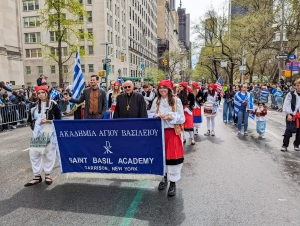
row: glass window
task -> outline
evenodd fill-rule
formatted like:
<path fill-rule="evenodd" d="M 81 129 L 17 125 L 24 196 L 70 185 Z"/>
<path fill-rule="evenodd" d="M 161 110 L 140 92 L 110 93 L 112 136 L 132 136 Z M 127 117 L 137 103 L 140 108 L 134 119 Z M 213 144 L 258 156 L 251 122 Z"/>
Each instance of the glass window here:
<path fill-rule="evenodd" d="M 88 38 L 91 39 L 93 38 L 93 29 L 92 28 L 88 28 L 87 30 L 89 38 L 88 36 Z"/>
<path fill-rule="evenodd" d="M 25 43 L 34 43 L 41 42 L 40 33 L 41 32 L 36 32 L 38 33 L 27 33 L 23 34 L 25 35 Z"/>
<path fill-rule="evenodd" d="M 92 64 L 87 65 L 89 66 L 89 72 L 94 72 L 94 65 Z"/>
<path fill-rule="evenodd" d="M 26 74 L 31 74 L 31 67 L 29 66 L 24 67 L 26 68 Z"/>
<path fill-rule="evenodd" d="M 23 11 L 36 10 L 40 9 L 39 8 L 39 0 L 25 0 L 27 1 L 23 1 Z"/>
<path fill-rule="evenodd" d="M 43 72 L 43 66 L 38 66 L 38 74 L 42 74 Z"/>
<path fill-rule="evenodd" d="M 62 55 L 64 56 L 68 56 L 68 48 L 66 47 L 62 47 Z"/>
<path fill-rule="evenodd" d="M 88 49 L 89 55 L 93 55 L 94 54 L 94 50 L 93 46 L 88 46 Z"/>
<path fill-rule="evenodd" d="M 88 22 L 92 22 L 92 11 L 87 11 L 88 15 Z"/>
<path fill-rule="evenodd" d="M 63 73 L 68 73 L 68 65 L 63 65 Z"/>
<path fill-rule="evenodd" d="M 41 48 L 36 48 L 38 49 L 27 49 L 25 50 L 26 54 L 26 58 L 31 58 L 42 57 L 42 53 Z"/>
<path fill-rule="evenodd" d="M 92 0 L 87 0 L 87 4 L 92 4 Z"/>
<path fill-rule="evenodd" d="M 58 32 L 56 31 L 50 31 L 50 41 L 52 42 L 56 42 L 58 39 Z"/>
<path fill-rule="evenodd" d="M 85 73 L 85 65 L 83 64 L 82 63 L 81 68 L 82 72 Z"/>
<path fill-rule="evenodd" d="M 80 40 L 84 40 L 84 30 L 82 29 L 77 30 L 79 31 L 79 38 Z"/>
<path fill-rule="evenodd" d="M 52 75 L 53 74 L 57 73 L 56 72 L 55 65 L 51 65 L 50 67 Z"/>

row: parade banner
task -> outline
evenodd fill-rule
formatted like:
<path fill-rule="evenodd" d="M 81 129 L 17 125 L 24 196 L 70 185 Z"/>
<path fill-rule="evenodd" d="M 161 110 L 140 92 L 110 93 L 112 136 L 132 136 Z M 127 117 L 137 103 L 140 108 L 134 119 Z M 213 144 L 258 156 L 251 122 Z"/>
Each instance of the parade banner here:
<path fill-rule="evenodd" d="M 57 137 L 59 149 L 61 168 L 61 173 L 88 173 L 119 174 L 147 174 L 163 176 L 165 172 L 164 165 L 165 160 L 164 141 L 164 136 L 161 119 L 116 119 L 114 120 L 54 120 L 54 125 Z"/>

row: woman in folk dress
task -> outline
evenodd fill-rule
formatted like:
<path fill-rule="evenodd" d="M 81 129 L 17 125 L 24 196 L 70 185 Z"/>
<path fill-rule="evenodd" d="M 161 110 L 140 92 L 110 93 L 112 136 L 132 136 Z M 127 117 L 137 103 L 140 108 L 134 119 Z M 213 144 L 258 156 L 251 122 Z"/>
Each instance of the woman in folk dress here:
<path fill-rule="evenodd" d="M 189 133 L 190 138 L 191 142 L 191 145 L 195 145 L 194 134 L 194 125 L 193 110 L 195 102 L 195 99 L 193 94 L 189 87 L 187 82 L 181 82 L 179 85 L 179 92 L 178 96 L 182 103 L 185 117 L 184 130 L 184 131 Z M 183 135 L 183 143 L 186 143 L 185 135 Z"/>
<path fill-rule="evenodd" d="M 204 104 L 204 116 L 206 117 L 207 121 L 207 133 L 203 134 L 206 136 L 215 136 L 215 118 L 217 114 L 218 110 L 218 103 L 220 99 L 220 98 L 217 92 L 217 87 L 215 84 L 211 83 L 208 88 L 208 91 L 205 96 L 204 99 L 206 99 L 206 101 Z"/>
<path fill-rule="evenodd" d="M 154 99 L 151 110 L 150 111 L 155 113 L 154 117 L 161 118 L 163 121 L 164 132 L 165 146 L 166 166 L 167 176 L 164 177 L 163 181 L 159 183 L 158 190 L 164 190 L 168 185 L 168 179 L 170 182 L 170 184 L 168 192 L 168 196 L 174 196 L 176 193 L 176 182 L 180 180 L 181 174 L 181 169 L 183 164 L 184 158 L 184 153 L 180 130 L 177 135 L 174 128 L 176 124 L 183 124 L 185 120 L 182 103 L 179 98 L 178 98 L 172 94 L 173 85 L 171 81 L 167 80 L 162 80 L 158 86 L 158 97 Z"/>
<path fill-rule="evenodd" d="M 117 101 L 116 102 L 117 96 L 119 96 L 121 92 L 120 86 L 121 88 L 122 84 L 119 82 L 114 82 L 113 86 L 113 90 L 112 91 L 109 95 L 108 100 L 108 104 L 110 115 L 110 119 L 114 118 L 113 117 L 114 112 L 116 107 Z"/>
<path fill-rule="evenodd" d="M 52 179 L 50 178 L 50 174 L 54 166 L 56 157 L 56 152 L 58 149 L 58 145 L 56 136 L 53 125 L 49 124 L 52 120 L 61 119 L 61 112 L 56 102 L 50 99 L 49 92 L 47 86 L 37 86 L 36 90 L 38 97 L 38 104 L 31 109 L 31 114 L 28 122 L 32 122 L 34 126 L 33 132 L 30 144 L 30 159 L 34 176 L 34 177 L 31 181 L 24 185 L 26 187 L 35 185 L 42 182 L 42 178 L 41 174 L 43 170 L 45 173 L 45 183 L 48 185 L 52 184 Z"/>
<path fill-rule="evenodd" d="M 202 104 L 200 104 L 203 98 L 203 94 L 201 90 L 201 88 L 197 82 L 192 82 L 192 91 L 194 95 L 195 99 L 195 105 L 193 109 L 194 125 L 195 129 L 195 133 L 196 135 L 198 134 L 198 130 L 200 127 L 202 122 L 201 105 Z"/>

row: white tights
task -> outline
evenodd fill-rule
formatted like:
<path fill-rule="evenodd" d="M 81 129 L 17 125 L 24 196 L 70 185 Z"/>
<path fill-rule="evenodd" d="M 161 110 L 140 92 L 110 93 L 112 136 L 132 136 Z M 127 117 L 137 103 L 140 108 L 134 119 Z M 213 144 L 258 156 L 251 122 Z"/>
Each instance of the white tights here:
<path fill-rule="evenodd" d="M 207 121 L 207 129 L 213 131 L 214 131 L 215 127 L 215 117 L 206 117 Z"/>
<path fill-rule="evenodd" d="M 189 134 L 190 138 L 190 139 L 194 139 L 194 131 L 185 131 Z M 185 132 L 182 132 L 183 136 L 183 139 L 185 139 Z"/>

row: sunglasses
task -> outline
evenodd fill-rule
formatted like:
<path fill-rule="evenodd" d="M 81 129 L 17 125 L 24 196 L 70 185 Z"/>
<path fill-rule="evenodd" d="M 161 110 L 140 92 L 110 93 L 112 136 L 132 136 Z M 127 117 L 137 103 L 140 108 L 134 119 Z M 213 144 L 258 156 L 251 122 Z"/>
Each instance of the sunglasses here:
<path fill-rule="evenodd" d="M 131 86 L 124 86 L 124 89 L 131 88 Z"/>

